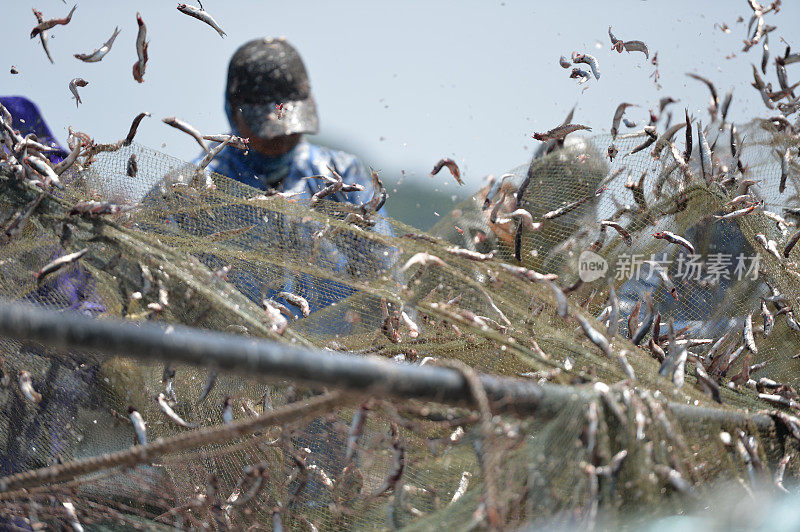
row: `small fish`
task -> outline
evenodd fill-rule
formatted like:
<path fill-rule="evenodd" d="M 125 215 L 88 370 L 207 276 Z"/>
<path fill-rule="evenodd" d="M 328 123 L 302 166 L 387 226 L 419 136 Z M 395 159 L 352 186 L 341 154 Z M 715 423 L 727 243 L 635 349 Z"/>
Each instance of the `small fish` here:
<path fill-rule="evenodd" d="M 682 246 L 688 250 L 692 254 L 696 254 L 695 248 L 691 242 L 684 238 L 669 231 L 661 231 L 654 234 L 653 235 L 654 238 L 666 240 L 671 243 L 676 244 Z"/>
<path fill-rule="evenodd" d="M 110 38 L 99 48 L 88 54 L 74 54 L 74 57 L 85 62 L 100 62 L 110 50 L 115 40 L 121 31 L 116 26 L 114 31 Z"/>
<path fill-rule="evenodd" d="M 221 151 L 233 141 L 233 135 L 232 138 L 224 141 L 220 144 L 209 150 L 197 166 L 197 170 L 201 175 L 205 169 Z"/>
<path fill-rule="evenodd" d="M 401 478 L 405 467 L 405 448 L 397 433 L 397 428 L 392 424 L 392 430 L 393 440 L 392 447 L 394 451 L 393 455 L 392 464 L 388 474 L 385 480 L 372 496 L 377 497 L 391 490 L 394 490 Z"/>
<path fill-rule="evenodd" d="M 654 148 L 651 154 L 652 158 L 659 158 L 662 151 L 668 146 L 671 141 L 673 136 L 682 128 L 686 127 L 687 123 L 678 123 L 666 128 L 664 133 L 657 138 Z"/>
<path fill-rule="evenodd" d="M 599 67 L 599 63 L 597 59 L 593 56 L 588 54 L 581 54 L 574 51 L 572 55 L 572 60 L 573 64 L 583 63 L 589 65 L 595 78 L 599 80 L 600 76 Z"/>
<path fill-rule="evenodd" d="M 10 72 L 12 75 L 16 75 L 20 73 L 19 72 L 17 68 L 16 68 L 13 64 L 10 69 Z"/>
<path fill-rule="evenodd" d="M 74 504 L 70 501 L 63 501 L 62 504 L 68 516 L 69 523 L 72 528 L 73 532 L 84 532 L 84 527 L 80 522 L 77 515 Z"/>
<path fill-rule="evenodd" d="M 723 122 L 726 120 L 729 109 L 732 101 L 733 93 L 733 88 L 730 88 L 726 93 L 725 99 L 723 101 L 721 109 L 722 118 Z"/>
<path fill-rule="evenodd" d="M 262 306 L 266 312 L 269 322 L 270 330 L 276 334 L 283 335 L 288 327 L 288 320 L 284 317 L 279 309 L 271 305 L 268 300 L 262 300 Z"/>
<path fill-rule="evenodd" d="M 590 78 L 590 74 L 587 72 L 576 67 L 571 70 L 570 77 L 572 79 L 579 79 L 578 84 L 580 85 L 587 82 Z"/>
<path fill-rule="evenodd" d="M 138 171 L 138 164 L 136 154 L 132 154 L 128 160 L 126 167 L 126 175 L 129 177 L 136 178 Z"/>
<path fill-rule="evenodd" d="M 636 51 L 641 52 L 645 55 L 646 59 L 649 59 L 649 52 L 647 47 L 645 43 L 641 41 L 635 40 L 625 41 L 622 46 L 623 46 L 624 50 L 630 53 Z"/>
<path fill-rule="evenodd" d="M 355 456 L 357 448 L 357 443 L 363 432 L 367 419 L 369 408 L 366 403 L 362 403 L 359 408 L 354 414 L 348 434 L 344 462 L 345 464 L 349 464 Z"/>
<path fill-rule="evenodd" d="M 7 243 L 20 235 L 24 229 L 30 216 L 40 204 L 46 195 L 44 191 L 23 208 L 16 213 L 11 220 L 2 229 L 2 233 L 0 233 L 0 244 Z"/>
<path fill-rule="evenodd" d="M 48 45 L 49 36 L 46 30 L 39 32 L 40 41 L 48 59 L 53 65 L 54 63 L 52 57 L 49 50 Z M 42 23 L 44 21 L 42 13 L 33 8 L 33 13 L 36 18 L 38 23 Z"/>
<path fill-rule="evenodd" d="M 617 107 L 613 116 L 612 125 L 611 130 L 612 138 L 616 138 L 618 131 L 620 121 L 623 117 L 625 110 L 629 107 L 635 106 L 635 104 L 627 103 L 620 103 Z"/>
<path fill-rule="evenodd" d="M 127 146 L 131 144 L 137 132 L 139 125 L 143 118 L 151 116 L 150 112 L 142 112 L 137 115 L 132 122 L 127 136 L 122 142 L 122 146 Z"/>
<path fill-rule="evenodd" d="M 598 197 L 605 189 L 605 187 L 601 187 L 593 194 L 587 195 L 585 197 L 563 206 L 557 209 L 544 214 L 542 218 L 546 220 L 554 219 L 569 213 L 594 197 Z"/>
<path fill-rule="evenodd" d="M 203 22 L 215 29 L 220 36 L 224 38 L 226 34 L 209 13 L 202 9 L 195 6 L 184 4 L 186 3 L 180 3 L 177 7 L 178 11 Z"/>
<path fill-rule="evenodd" d="M 648 138 L 640 144 L 633 148 L 627 155 L 631 155 L 639 152 L 647 148 L 656 142 L 658 137 L 656 133 L 656 126 L 644 126 L 643 131 Z"/>
<path fill-rule="evenodd" d="M 209 152 L 208 146 L 204 140 L 202 134 L 195 128 L 189 124 L 173 116 L 162 119 L 164 123 L 179 130 L 192 136 L 201 147 L 205 153 Z"/>
<path fill-rule="evenodd" d="M 713 165 L 710 148 L 705 135 L 702 130 L 702 122 L 697 122 L 697 131 L 699 143 L 701 168 L 704 179 L 708 184 L 713 177 Z"/>
<path fill-rule="evenodd" d="M 632 244 L 632 237 L 628 231 L 619 223 L 611 220 L 603 220 L 599 223 L 604 227 L 611 227 L 619 233 L 626 245 L 631 246 Z"/>
<path fill-rule="evenodd" d="M 623 117 L 622 120 L 623 124 L 628 128 L 633 128 L 637 126 L 637 122 L 628 119 Z"/>
<path fill-rule="evenodd" d="M 285 299 L 288 303 L 294 306 L 299 308 L 303 317 L 308 317 L 311 312 L 310 307 L 308 301 L 304 298 L 300 296 L 287 292 L 281 292 L 277 294 L 277 297 Z"/>
<path fill-rule="evenodd" d="M 81 215 L 85 215 L 90 218 L 94 218 L 100 215 L 114 215 L 131 209 L 130 207 L 123 205 L 110 203 L 110 202 L 87 201 L 85 202 L 80 202 L 72 207 L 67 216 Z"/>
<path fill-rule="evenodd" d="M 607 335 L 612 341 L 618 331 L 619 320 L 620 303 L 614 287 L 613 280 L 609 284 L 609 300 L 611 309 L 608 322 Z"/>
<path fill-rule="evenodd" d="M 459 257 L 464 258 L 471 260 L 480 262 L 487 261 L 493 259 L 496 253 L 496 250 L 493 250 L 488 253 L 481 253 L 466 249 L 455 247 L 450 247 L 445 250 L 449 253 Z"/>
<path fill-rule="evenodd" d="M 148 59 L 148 47 L 149 43 L 146 40 L 146 26 L 140 14 L 137 12 L 137 18 L 138 30 L 136 42 L 137 60 L 133 65 L 132 70 L 134 79 L 139 83 L 143 83 L 146 66 Z"/>
<path fill-rule="evenodd" d="M 81 258 L 88 252 L 88 248 L 85 248 L 80 251 L 62 256 L 52 261 L 40 269 L 34 276 L 37 282 L 41 283 L 44 277 L 59 270 L 65 266 L 73 263 L 77 261 Z"/>
<path fill-rule="evenodd" d="M 783 257 L 788 258 L 792 250 L 800 239 L 800 229 L 798 229 L 788 240 L 786 245 L 783 251 Z"/>
<path fill-rule="evenodd" d="M 774 326 L 774 316 L 770 311 L 767 304 L 766 300 L 762 299 L 761 306 L 761 314 L 763 318 L 764 325 L 763 326 L 763 334 L 764 338 L 767 338 L 771 332 Z"/>
<path fill-rule="evenodd" d="M 145 423 L 140 413 L 136 409 L 131 406 L 129 406 L 128 410 L 130 419 L 134 427 L 135 432 L 137 439 L 139 445 L 147 445 L 147 436 Z"/>
<path fill-rule="evenodd" d="M 461 179 L 460 171 L 455 161 L 449 158 L 443 158 L 439 161 L 438 161 L 431 172 L 430 176 L 432 177 L 438 173 L 442 168 L 446 166 L 452 175 L 460 185 L 465 185 Z"/>
<path fill-rule="evenodd" d="M 20 370 L 18 379 L 20 389 L 25 397 L 32 402 L 38 404 L 42 399 L 42 395 L 33 388 L 32 378 L 29 372 Z"/>
<path fill-rule="evenodd" d="M 400 270 L 402 273 L 418 263 L 421 266 L 436 265 L 444 267 L 446 264 L 442 259 L 438 257 L 425 252 L 420 252 L 411 257 Z"/>
<path fill-rule="evenodd" d="M 766 69 L 769 59 L 769 53 L 768 38 L 765 38 L 762 47 L 762 54 L 761 69 L 763 74 L 766 75 Z"/>
<path fill-rule="evenodd" d="M 715 86 L 710 80 L 704 77 L 694 73 L 686 73 L 686 76 L 701 82 L 705 84 L 708 88 L 711 94 L 711 104 L 709 110 L 712 117 L 716 114 L 717 110 L 719 107 L 719 96 Z"/>
<path fill-rule="evenodd" d="M 202 138 L 209 141 L 223 143 L 228 141 L 228 145 L 241 150 L 249 150 L 249 139 L 227 134 L 221 134 L 219 135 L 204 135 Z"/>
<path fill-rule="evenodd" d="M 73 14 L 77 6 L 76 4 L 70 11 L 66 17 L 47 20 L 39 23 L 32 30 L 30 34 L 30 38 L 34 38 L 34 37 L 42 32 L 50 29 L 57 25 L 67 25 L 71 20 Z"/>
<path fill-rule="evenodd" d="M 624 44 L 622 40 L 616 38 L 612 32 L 610 25 L 608 28 L 608 34 L 610 38 L 612 46 L 612 50 L 616 50 L 619 54 L 622 52 Z"/>
<path fill-rule="evenodd" d="M 73 78 L 69 83 L 69 88 L 74 97 L 76 101 L 76 107 L 78 107 L 82 102 L 77 90 L 77 87 L 85 87 L 89 83 L 81 78 Z"/>
<path fill-rule="evenodd" d="M 63 189 L 63 185 L 61 183 L 58 175 L 50 165 L 49 162 L 38 156 L 29 155 L 23 158 L 23 162 L 31 168 L 38 174 L 43 177 L 45 186 L 52 185 L 56 186 L 58 188 Z"/>
<path fill-rule="evenodd" d="M 198 398 L 197 403 L 198 404 L 202 403 L 208 396 L 213 389 L 215 385 L 218 374 L 213 371 L 209 371 L 207 377 L 206 383 L 200 397 Z"/>
<path fill-rule="evenodd" d="M 495 223 L 500 224 L 511 223 L 514 219 L 522 221 L 522 226 L 531 231 L 537 231 L 544 225 L 540 222 L 534 222 L 531 213 L 525 209 L 519 208 L 507 214 L 505 218 L 495 218 Z"/>
<path fill-rule="evenodd" d="M 745 319 L 743 330 L 743 341 L 744 345 L 750 352 L 754 354 L 758 354 L 758 350 L 754 340 L 753 328 L 752 323 L 752 315 L 748 314 Z"/>
<path fill-rule="evenodd" d="M 195 424 L 189 423 L 182 419 L 170 406 L 164 393 L 160 393 L 157 398 L 159 406 L 162 411 L 166 416 L 177 424 L 183 427 L 188 428 L 195 428 L 198 426 Z"/>
<path fill-rule="evenodd" d="M 661 279 L 665 287 L 669 292 L 674 299 L 678 301 L 678 296 L 676 287 L 674 283 L 670 277 L 667 271 L 658 263 L 654 261 L 642 261 L 645 263 L 650 264 L 654 271 Z"/>
<path fill-rule="evenodd" d="M 782 155 L 778 150 L 776 154 L 780 157 L 781 163 L 781 172 L 779 186 L 779 193 L 783 193 L 786 187 L 786 183 L 788 176 L 790 163 L 792 157 L 790 149 L 788 147 Z"/>
<path fill-rule="evenodd" d="M 617 155 L 618 154 L 618 150 L 617 146 L 612 143 L 612 144 L 608 146 L 606 155 L 610 159 L 611 163 Z"/>
<path fill-rule="evenodd" d="M 400 317 L 403 322 L 409 330 L 409 337 L 413 339 L 418 337 L 420 332 L 419 327 L 408 315 L 405 311 L 402 311 Z"/>
<path fill-rule="evenodd" d="M 691 157 L 693 146 L 693 135 L 691 127 L 691 119 L 688 114 L 688 108 L 685 108 L 685 121 L 686 125 L 685 138 L 685 148 L 683 154 L 683 158 L 685 163 L 689 162 Z"/>
<path fill-rule="evenodd" d="M 230 397 L 225 397 L 223 404 L 223 408 L 222 415 L 223 423 L 230 424 L 234 422 L 232 402 Z"/>
<path fill-rule="evenodd" d="M 559 64 L 562 68 L 566 69 L 571 68 L 572 64 L 568 59 L 563 56 L 561 56 L 559 60 Z"/>

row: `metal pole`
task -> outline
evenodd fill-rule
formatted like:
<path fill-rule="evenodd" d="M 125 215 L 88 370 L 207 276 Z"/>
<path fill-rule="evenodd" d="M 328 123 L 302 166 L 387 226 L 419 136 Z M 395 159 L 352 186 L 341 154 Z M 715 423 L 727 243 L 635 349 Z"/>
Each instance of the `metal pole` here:
<path fill-rule="evenodd" d="M 465 378 L 456 370 L 439 367 L 394 363 L 381 358 L 318 350 L 177 325 L 167 325 L 147 322 L 136 324 L 120 320 L 86 318 L 76 313 L 48 310 L 34 305 L 17 303 L 0 298 L 0 335 L 22 341 L 33 341 L 56 349 L 92 351 L 144 360 L 179 362 L 251 376 L 299 380 L 313 385 L 334 387 L 374 395 L 433 401 L 448 404 L 472 404 L 472 398 Z M 542 385 L 518 379 L 481 374 L 480 379 L 495 411 L 553 417 L 566 404 L 577 398 L 591 399 L 595 394 L 589 390 L 570 386 Z M 770 415 L 669 403 L 670 408 L 677 419 L 697 421 L 706 420 L 733 426 L 749 423 L 763 431 L 773 430 L 775 425 Z"/>
<path fill-rule="evenodd" d="M 119 320 L 89 318 L 70 312 L 59 312 L 28 304 L 15 303 L 0 298 L 0 335 L 22 341 L 32 341 L 60 350 L 92 351 L 144 360 L 159 360 L 214 368 L 247 376 L 294 379 L 315 385 L 338 387 L 380 396 L 386 395 L 447 403 L 471 404 L 469 388 L 463 376 L 455 370 L 439 367 L 394 363 L 375 357 L 319 350 L 182 326 L 146 322 L 136 324 Z M 528 414 L 535 411 L 543 395 L 542 387 L 529 381 L 481 375 L 480 379 L 490 399 L 499 411 L 515 411 Z"/>

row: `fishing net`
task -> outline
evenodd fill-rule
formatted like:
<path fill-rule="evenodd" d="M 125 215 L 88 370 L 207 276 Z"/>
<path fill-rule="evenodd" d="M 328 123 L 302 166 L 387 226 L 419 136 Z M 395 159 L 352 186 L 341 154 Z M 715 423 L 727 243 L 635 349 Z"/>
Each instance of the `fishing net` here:
<path fill-rule="evenodd" d="M 746 144 L 738 163 L 728 152 L 731 124 L 714 123 L 706 132 L 714 148 L 714 180 L 705 180 L 697 148 L 682 169 L 670 149 L 633 151 L 646 134 L 620 134 L 613 142 L 619 151 L 612 163 L 605 154 L 613 139 L 601 136 L 566 142 L 456 207 L 428 234 L 341 203 L 269 195 L 136 144 L 101 153 L 61 178 L 65 188 L 41 198 L 20 234 L 10 234 L 0 248 L 1 297 L 106 318 L 185 325 L 314 349 L 384 358 L 395 364 L 455 367 L 472 385 L 473 406 L 393 398 L 255 374 L 249 377 L 212 368 L 48 348 L 21 338 L 1 338 L 2 387 L 0 504 L 5 525 L 24 529 L 71 524 L 144 528 L 436 529 L 612 525 L 646 507 L 653 517 L 695 509 L 710 491 L 722 485 L 743 492 L 774 488 L 773 473 L 788 461 L 785 485 L 796 475 L 798 422 L 774 403 L 793 401 L 798 333 L 790 321 L 799 283 L 794 251 L 787 260 L 771 254 L 769 240 L 781 251 L 796 224 L 791 214 L 800 193 L 796 158 L 790 162 L 786 192 L 778 192 L 782 155 L 798 147 L 798 139 L 759 119 L 738 128 Z M 534 412 L 486 402 L 475 372 L 541 383 L 541 397 Z M 0 208 L 4 232 L 40 193 L 4 172 Z M 741 348 L 747 315 L 758 317 L 763 297 L 776 320 L 770 335 L 754 320 L 755 349 Z M 726 206 L 750 177 L 755 181 L 750 192 L 764 204 L 747 215 L 717 219 L 747 205 Z M 124 207 L 111 214 L 71 214 L 77 204 L 93 199 Z M 86 254 L 51 275 L 33 275 L 55 258 L 87 248 Z M 131 407 L 145 419 L 148 444 L 141 445 L 129 416 Z M 609 331 L 610 287 L 619 295 L 618 333 Z M 665 230 L 687 238 L 695 252 L 652 235 Z M 605 351 L 587 339 L 580 321 L 613 343 Z M 519 207 L 529 211 L 538 229 L 510 216 Z M 162 411 L 160 398 L 189 426 L 184 428 Z M 132 155 L 139 161 L 135 178 L 126 172 Z M 649 343 L 657 314 L 661 332 Z M 600 221 L 619 222 L 622 233 Z M 28 374 L 36 397 L 23 383 Z M 520 199 L 512 194 L 528 181 Z"/>

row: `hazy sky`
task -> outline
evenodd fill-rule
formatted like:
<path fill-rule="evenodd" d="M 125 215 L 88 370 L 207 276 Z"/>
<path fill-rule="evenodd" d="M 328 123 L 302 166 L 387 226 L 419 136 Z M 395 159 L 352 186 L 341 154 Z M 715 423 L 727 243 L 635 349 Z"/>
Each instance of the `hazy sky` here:
<path fill-rule="evenodd" d="M 209 27 L 176 11 L 177 2 L 158 0 L 127 1 L 81 0 L 70 26 L 51 29 L 54 66 L 47 61 L 38 40 L 27 37 L 35 22 L 31 6 L 43 10 L 45 18 L 65 16 L 70 6 L 59 0 L 4 2 L 0 43 L 4 52 L 1 93 L 27 95 L 40 105 L 49 124 L 63 144 L 68 124 L 106 143 L 124 137 L 134 115 L 145 110 L 154 114 L 141 125 L 137 141 L 186 160 L 198 154 L 193 140 L 159 121 L 172 114 L 211 134 L 228 130 L 222 102 L 228 58 L 241 43 L 259 36 L 286 36 L 305 57 L 320 112 L 322 136 L 357 152 L 367 164 L 428 180 L 427 172 L 442 155 L 456 158 L 472 191 L 486 173 L 498 173 L 526 162 L 537 143 L 530 134 L 558 125 L 572 105 L 578 104 L 575 121 L 592 126 L 595 132 L 608 131 L 615 106 L 622 100 L 643 105 L 628 115 L 641 121 L 660 96 L 673 95 L 698 115 L 708 102 L 707 88 L 683 74 L 697 70 L 715 81 L 721 94 L 734 85 L 733 120 L 745 120 L 765 112 L 758 93 L 749 86 L 751 62 L 761 64 L 761 46 L 741 53 L 747 23 L 735 23 L 739 14 L 747 19 L 751 12 L 745 0 L 597 1 L 576 2 L 431 0 L 373 1 L 299 1 L 205 0 L 204 5 L 229 35 L 223 40 Z M 780 14 L 767 16 L 767 22 L 779 25 L 770 40 L 773 55 L 784 51 L 780 36 L 799 47 L 800 1 L 785 1 Z M 619 38 L 644 40 L 660 60 L 662 90 L 658 92 L 649 76 L 655 68 L 639 53 L 612 53 L 606 31 L 610 23 Z M 601 78 L 580 86 L 558 64 L 558 57 L 585 50 L 600 61 Z M 135 83 L 130 72 L 135 59 L 136 12 L 140 11 L 148 27 L 149 59 L 144 85 Z M 91 52 L 109 38 L 116 24 L 123 30 L 111 51 L 100 63 L 85 64 L 71 54 Z M 81 92 L 84 103 L 77 110 L 66 85 L 75 76 L 90 82 Z M 800 79 L 800 66 L 789 66 L 789 80 Z M 728 35 L 713 26 L 723 21 L 732 28 Z M 777 86 L 773 61 L 767 77 Z M 8 74 L 13 63 L 21 74 Z M 438 186 L 451 179 L 440 174 Z"/>

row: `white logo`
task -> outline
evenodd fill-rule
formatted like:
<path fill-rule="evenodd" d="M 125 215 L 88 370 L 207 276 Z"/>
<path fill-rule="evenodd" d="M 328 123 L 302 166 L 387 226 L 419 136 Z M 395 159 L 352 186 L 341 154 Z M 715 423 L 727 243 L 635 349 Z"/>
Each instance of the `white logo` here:
<path fill-rule="evenodd" d="M 601 256 L 591 251 L 586 250 L 579 255 L 578 266 L 578 271 L 580 279 L 585 282 L 588 283 L 604 277 L 608 269 L 608 262 Z"/>

